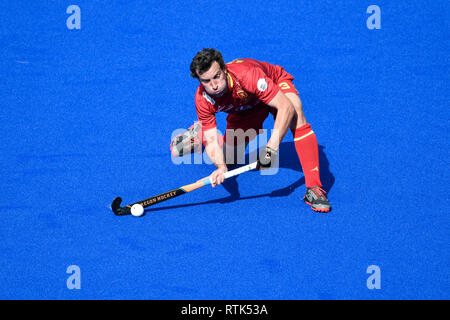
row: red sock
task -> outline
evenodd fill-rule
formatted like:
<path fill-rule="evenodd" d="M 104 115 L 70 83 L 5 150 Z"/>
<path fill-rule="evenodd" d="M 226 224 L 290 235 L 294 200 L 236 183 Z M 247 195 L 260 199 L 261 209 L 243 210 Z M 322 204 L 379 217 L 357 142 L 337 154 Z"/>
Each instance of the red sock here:
<path fill-rule="evenodd" d="M 301 127 L 295 130 L 294 138 L 294 142 L 297 154 L 298 154 L 305 178 L 305 184 L 307 188 L 315 186 L 323 187 L 320 180 L 319 163 L 319 159 L 318 144 L 316 136 L 312 130 L 311 125 L 307 123 Z"/>

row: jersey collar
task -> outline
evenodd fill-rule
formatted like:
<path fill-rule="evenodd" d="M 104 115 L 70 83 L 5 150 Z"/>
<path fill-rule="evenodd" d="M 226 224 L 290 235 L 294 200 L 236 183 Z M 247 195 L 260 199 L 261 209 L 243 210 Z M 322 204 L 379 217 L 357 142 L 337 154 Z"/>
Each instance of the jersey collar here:
<path fill-rule="evenodd" d="M 226 71 L 226 74 L 228 78 L 228 81 L 229 89 L 232 89 L 234 85 L 234 81 L 233 81 L 232 77 L 228 71 Z"/>

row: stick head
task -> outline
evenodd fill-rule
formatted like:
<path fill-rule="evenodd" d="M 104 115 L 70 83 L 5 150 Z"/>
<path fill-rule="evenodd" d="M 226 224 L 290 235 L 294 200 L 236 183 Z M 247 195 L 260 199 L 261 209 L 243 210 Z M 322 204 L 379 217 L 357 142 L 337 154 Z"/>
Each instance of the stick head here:
<path fill-rule="evenodd" d="M 120 216 L 126 215 L 130 215 L 131 213 L 131 211 L 130 206 L 126 206 L 122 207 L 120 205 L 122 201 L 123 200 L 119 197 L 118 197 L 114 199 L 111 205 L 111 208 L 115 215 Z"/>
<path fill-rule="evenodd" d="M 113 201 L 111 205 L 111 208 L 115 215 L 120 215 L 120 205 L 122 201 L 122 200 L 120 197 L 116 197 Z"/>

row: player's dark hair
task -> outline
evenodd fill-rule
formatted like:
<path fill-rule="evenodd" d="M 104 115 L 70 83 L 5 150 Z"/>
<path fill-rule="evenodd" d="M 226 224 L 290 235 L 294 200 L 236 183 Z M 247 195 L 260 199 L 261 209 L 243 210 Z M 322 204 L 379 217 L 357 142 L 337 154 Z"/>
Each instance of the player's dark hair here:
<path fill-rule="evenodd" d="M 215 60 L 223 71 L 225 67 L 225 63 L 221 53 L 214 49 L 210 48 L 206 48 L 198 52 L 191 62 L 190 69 L 191 73 L 190 76 L 194 78 L 199 78 L 197 72 L 201 74 L 207 71 Z"/>

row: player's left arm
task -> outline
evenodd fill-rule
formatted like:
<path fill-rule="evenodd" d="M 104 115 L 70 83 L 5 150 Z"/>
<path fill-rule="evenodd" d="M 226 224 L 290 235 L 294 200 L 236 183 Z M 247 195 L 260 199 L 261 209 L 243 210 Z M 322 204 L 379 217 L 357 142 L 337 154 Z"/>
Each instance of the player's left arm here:
<path fill-rule="evenodd" d="M 272 150 L 277 151 L 282 140 L 285 136 L 289 128 L 295 113 L 294 105 L 290 101 L 279 88 L 277 84 L 260 68 L 255 68 L 248 68 L 242 75 L 241 83 L 247 91 L 256 95 L 258 99 L 271 107 L 277 109 L 277 114 L 274 125 L 273 131 L 267 145 Z"/>

